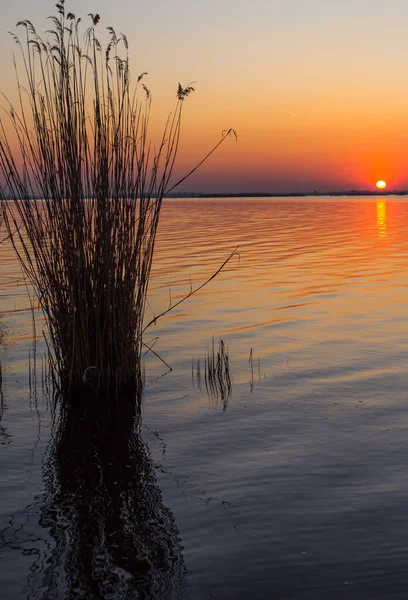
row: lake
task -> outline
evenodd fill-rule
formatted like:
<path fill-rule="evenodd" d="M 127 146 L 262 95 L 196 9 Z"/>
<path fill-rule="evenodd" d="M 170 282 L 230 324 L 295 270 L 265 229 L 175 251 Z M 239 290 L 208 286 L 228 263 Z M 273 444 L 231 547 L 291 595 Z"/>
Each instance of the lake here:
<path fill-rule="evenodd" d="M 124 466 L 133 470 L 124 488 L 121 483 L 127 472 L 118 465 L 111 497 L 99 497 L 97 477 L 90 509 L 77 501 L 80 491 L 61 494 L 61 477 L 52 444 L 53 427 L 49 398 L 40 386 L 45 363 L 44 322 L 7 241 L 0 245 L 0 310 L 4 336 L 0 355 L 3 372 L 3 401 L 0 425 L 0 577 L 2 598 L 189 598 L 195 600 L 357 598 L 369 600 L 406 598 L 408 583 L 408 201 L 387 197 L 166 200 L 163 205 L 149 294 L 148 320 L 207 279 L 238 245 L 238 253 L 213 281 L 150 328 L 144 339 L 156 351 L 145 353 L 145 387 L 137 448 Z M 85 537 L 97 534 L 98 522 L 89 533 L 89 521 L 108 504 L 116 507 L 115 488 L 122 501 L 120 517 L 109 528 L 114 538 L 118 527 L 124 527 L 116 562 L 101 544 L 91 555 Z M 214 340 L 216 349 L 220 339 L 226 343 L 232 384 L 228 394 L 212 393 L 205 376 L 205 358 Z M 113 575 L 85 588 L 83 564 L 103 571 L 108 563 Z M 30 371 L 33 366 L 33 310 L 36 317 L 37 361 L 37 394 Z M 128 556 L 131 544 L 140 544 L 137 561 Z M 118 565 L 124 552 L 128 567 Z"/>

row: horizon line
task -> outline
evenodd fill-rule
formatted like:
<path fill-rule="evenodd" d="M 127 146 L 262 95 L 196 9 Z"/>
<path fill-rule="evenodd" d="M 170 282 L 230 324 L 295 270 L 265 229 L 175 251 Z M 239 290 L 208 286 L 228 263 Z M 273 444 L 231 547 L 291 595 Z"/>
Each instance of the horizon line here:
<path fill-rule="evenodd" d="M 396 195 L 401 196 L 408 195 L 408 190 L 397 190 L 354 190 L 316 191 L 318 190 L 303 192 L 207 192 L 172 192 L 164 196 L 166 198 L 207 198 L 250 197 L 310 197 L 333 196 L 389 196 Z"/>

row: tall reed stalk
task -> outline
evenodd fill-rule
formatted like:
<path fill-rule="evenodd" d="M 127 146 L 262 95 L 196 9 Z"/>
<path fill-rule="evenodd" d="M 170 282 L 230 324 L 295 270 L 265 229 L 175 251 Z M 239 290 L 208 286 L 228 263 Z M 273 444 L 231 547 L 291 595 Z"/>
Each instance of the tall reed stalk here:
<path fill-rule="evenodd" d="M 176 109 L 169 118 L 157 149 L 149 142 L 148 131 L 151 100 L 149 91 L 141 81 L 145 73 L 139 75 L 133 85 L 130 75 L 127 38 L 108 27 L 109 42 L 104 52 L 95 34 L 100 15 L 90 15 L 91 23 L 81 43 L 80 19 L 65 11 L 64 0 L 59 0 L 57 16 L 50 17 L 53 25 L 43 38 L 38 35 L 32 23 L 26 20 L 18 23 L 25 31 L 25 41 L 13 36 L 20 49 L 24 78 L 22 82 L 17 68 L 18 106 L 7 105 L 21 157 L 17 159 L 3 122 L 0 126 L 0 167 L 4 181 L 2 196 L 17 199 L 17 203 L 3 202 L 5 224 L 25 273 L 35 289 L 48 322 L 54 366 L 62 390 L 73 392 L 87 389 L 117 397 L 123 392 L 134 391 L 140 384 L 140 360 L 146 297 L 162 200 L 169 188 L 179 143 L 183 100 L 194 88 L 178 86 Z M 227 132 L 211 152 L 226 138 Z"/>

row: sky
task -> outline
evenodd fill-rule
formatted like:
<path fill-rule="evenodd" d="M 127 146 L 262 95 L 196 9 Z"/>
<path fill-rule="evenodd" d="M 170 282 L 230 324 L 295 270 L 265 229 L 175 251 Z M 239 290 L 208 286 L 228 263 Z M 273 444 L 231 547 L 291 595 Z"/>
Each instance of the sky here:
<path fill-rule="evenodd" d="M 408 3 L 404 0 L 344 0 L 340 2 L 321 0 L 156 0 L 144 3 L 133 0 L 66 0 L 66 9 L 86 20 L 87 13 L 99 13 L 101 36 L 105 27 L 110 26 L 126 34 L 130 45 L 131 70 L 135 78 L 140 72 L 147 71 L 146 84 L 153 94 L 153 131 L 159 130 L 174 107 L 177 83 L 184 85 L 194 82 L 195 92 L 186 100 L 181 144 L 175 175 L 181 176 L 196 164 L 219 139 L 224 129 L 235 128 L 238 138 L 227 139 L 211 159 L 181 187 L 180 191 L 203 192 L 298 192 L 358 189 L 374 189 L 376 180 L 385 179 L 390 189 L 408 189 Z M 0 49 L 2 60 L 0 90 L 10 96 L 15 87 L 11 53 L 16 49 L 7 31 L 16 31 L 16 22 L 28 17 L 40 33 L 50 26 L 45 17 L 55 12 L 54 3 L 44 0 L 3 2 L 0 6 Z"/>

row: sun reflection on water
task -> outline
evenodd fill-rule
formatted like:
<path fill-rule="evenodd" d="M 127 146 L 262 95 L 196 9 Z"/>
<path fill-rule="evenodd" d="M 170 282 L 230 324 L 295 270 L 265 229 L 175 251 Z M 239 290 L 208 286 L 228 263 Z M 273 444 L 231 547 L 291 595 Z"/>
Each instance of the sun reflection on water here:
<path fill-rule="evenodd" d="M 377 200 L 376 205 L 377 225 L 378 233 L 378 237 L 382 239 L 387 239 L 387 225 L 386 221 L 387 213 L 386 201 L 383 199 L 381 200 Z"/>

